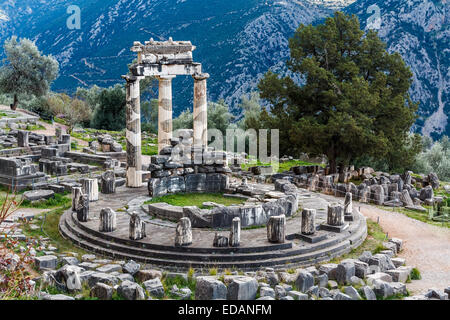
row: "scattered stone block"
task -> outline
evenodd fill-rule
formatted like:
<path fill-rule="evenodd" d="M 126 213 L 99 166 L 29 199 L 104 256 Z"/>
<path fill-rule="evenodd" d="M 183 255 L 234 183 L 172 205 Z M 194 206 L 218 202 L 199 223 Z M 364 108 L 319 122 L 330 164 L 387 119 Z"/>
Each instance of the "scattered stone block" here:
<path fill-rule="evenodd" d="M 367 300 L 377 300 L 375 293 L 369 286 L 364 286 L 361 290 L 363 295 L 366 299 Z"/>
<path fill-rule="evenodd" d="M 311 273 L 304 271 L 300 271 L 295 282 L 297 289 L 301 291 L 301 292 L 305 292 L 314 285 L 314 278 Z"/>
<path fill-rule="evenodd" d="M 355 264 L 351 261 L 343 261 L 337 266 L 336 273 L 336 281 L 340 284 L 350 284 L 351 282 L 351 277 L 356 275 L 355 274 Z"/>
<path fill-rule="evenodd" d="M 115 264 L 108 264 L 103 266 L 102 266 L 98 268 L 97 269 L 98 272 L 107 273 L 116 272 L 121 270 L 123 268 L 119 265 Z"/>
<path fill-rule="evenodd" d="M 230 300 L 255 300 L 258 288 L 258 284 L 255 278 L 248 277 L 242 276 L 237 276 L 239 277 L 234 277 L 232 281 L 228 286 L 227 299 Z"/>
<path fill-rule="evenodd" d="M 47 256 L 35 257 L 35 264 L 38 270 L 47 269 L 56 269 L 58 261 L 58 259 L 56 256 L 52 255 L 45 255 Z"/>
<path fill-rule="evenodd" d="M 227 299 L 227 289 L 226 285 L 214 277 L 206 276 L 204 277 L 197 277 L 197 281 L 195 293 L 195 300 L 212 300 Z"/>
<path fill-rule="evenodd" d="M 131 274 L 133 277 L 140 269 L 140 264 L 136 263 L 134 260 L 130 260 L 122 266 L 122 271 L 125 273 Z"/>
<path fill-rule="evenodd" d="M 91 289 L 90 294 L 91 295 L 89 296 L 98 298 L 100 300 L 112 300 L 113 288 L 110 286 L 106 284 L 102 283 L 98 283 Z"/>
<path fill-rule="evenodd" d="M 349 296 L 354 300 L 361 300 L 361 297 L 357 290 L 353 287 L 352 286 L 348 286 L 344 288 L 344 293 Z"/>
<path fill-rule="evenodd" d="M 150 269 L 151 270 L 139 270 L 135 275 L 137 280 L 141 282 L 145 282 L 145 281 L 163 277 L 162 276 L 162 272 L 158 270 L 154 270 Z"/>
<path fill-rule="evenodd" d="M 144 300 L 145 298 L 145 293 L 143 288 L 138 284 L 137 283 L 125 280 L 121 283 L 117 289 L 117 293 L 126 300 Z M 163 293 L 164 295 L 164 291 L 163 289 Z"/>

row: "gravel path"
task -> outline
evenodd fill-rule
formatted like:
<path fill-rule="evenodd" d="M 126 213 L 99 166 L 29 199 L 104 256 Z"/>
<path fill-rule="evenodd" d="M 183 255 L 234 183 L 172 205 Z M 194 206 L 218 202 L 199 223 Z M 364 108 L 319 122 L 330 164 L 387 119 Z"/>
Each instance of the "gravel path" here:
<path fill-rule="evenodd" d="M 377 221 L 378 216 L 380 219 L 379 224 L 389 236 L 399 238 L 404 241 L 404 250 L 398 255 L 406 259 L 406 264 L 417 267 L 421 273 L 422 279 L 407 284 L 408 289 L 414 294 L 418 294 L 422 293 L 430 288 L 436 288 L 442 290 L 450 285 L 450 229 L 435 226 L 410 218 L 403 214 L 391 211 L 384 210 L 370 205 L 356 203 L 354 204 L 361 207 L 361 213 L 371 220 Z"/>

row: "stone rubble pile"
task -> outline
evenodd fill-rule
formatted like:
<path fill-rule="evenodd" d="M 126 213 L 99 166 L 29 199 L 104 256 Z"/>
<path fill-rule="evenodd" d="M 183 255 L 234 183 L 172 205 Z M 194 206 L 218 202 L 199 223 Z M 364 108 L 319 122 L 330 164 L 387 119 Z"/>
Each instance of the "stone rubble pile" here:
<path fill-rule="evenodd" d="M 185 273 L 165 272 L 145 267 L 133 261 L 114 261 L 107 259 L 100 259 L 91 254 L 82 255 L 80 262 L 75 254 L 61 255 L 51 254 L 35 258 L 36 267 L 43 272 L 40 279 L 46 285 L 55 286 L 67 294 L 52 295 L 40 291 L 40 299 L 49 300 L 74 299 L 87 285 L 91 296 L 103 300 L 111 300 L 114 294 L 118 294 L 122 299 L 131 300 L 160 299 L 168 295 L 182 299 L 211 300 L 219 299 L 234 300 L 367 300 L 387 299 L 394 296 L 408 300 L 448 300 L 450 287 L 443 290 L 431 289 L 424 294 L 409 296 L 405 284 L 410 281 L 412 267 L 406 266 L 404 259 L 394 257 L 402 248 L 402 240 L 394 238 L 383 244 L 388 249 L 376 254 L 366 251 L 357 259 L 346 259 L 338 263 L 325 263 L 317 266 L 295 269 L 282 269 L 264 268 L 255 272 L 234 272 L 215 276 L 199 273 L 193 274 L 196 284 L 195 293 L 187 287 L 179 288 L 173 285 L 165 289 L 163 283 L 164 279 L 175 278 L 184 279 L 186 284 L 189 276 Z"/>

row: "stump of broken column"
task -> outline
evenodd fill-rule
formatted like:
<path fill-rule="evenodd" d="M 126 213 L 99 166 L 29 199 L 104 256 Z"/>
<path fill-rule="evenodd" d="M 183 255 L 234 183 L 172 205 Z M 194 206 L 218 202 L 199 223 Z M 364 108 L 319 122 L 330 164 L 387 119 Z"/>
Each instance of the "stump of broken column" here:
<path fill-rule="evenodd" d="M 352 197 L 352 193 L 348 192 L 347 192 L 345 196 L 344 205 L 344 220 L 347 221 L 353 221 L 353 214 Z"/>
<path fill-rule="evenodd" d="M 299 239 L 309 243 L 316 243 L 321 241 L 327 239 L 327 233 L 322 231 L 316 231 L 315 217 L 316 217 L 316 209 L 306 209 L 306 208 L 302 210 L 301 219 L 301 232 L 289 235 L 285 238 L 289 240 Z"/>
<path fill-rule="evenodd" d="M 146 233 L 145 222 L 141 220 L 140 216 L 136 213 L 132 213 L 130 218 L 129 231 L 129 238 L 132 240 L 140 240 L 146 237 Z"/>
<path fill-rule="evenodd" d="M 341 232 L 345 230 L 349 225 L 349 224 L 345 222 L 344 213 L 344 207 L 338 204 L 328 205 L 327 218 L 327 223 L 322 224 L 320 228 L 322 230 L 336 232 Z"/>
<path fill-rule="evenodd" d="M 72 190 L 72 211 L 76 212 L 77 205 L 82 194 L 82 188 L 80 187 L 73 187 Z"/>
<path fill-rule="evenodd" d="M 116 212 L 114 211 L 110 208 L 103 208 L 100 212 L 100 218 L 99 231 L 102 232 L 111 232 L 115 230 L 116 228 Z"/>
<path fill-rule="evenodd" d="M 98 179 L 96 178 L 88 179 L 90 178 L 84 178 L 86 179 L 81 179 L 82 189 L 84 193 L 88 194 L 89 200 L 90 202 L 97 201 L 98 201 L 99 197 L 98 190 Z"/>
<path fill-rule="evenodd" d="M 285 224 L 286 220 L 285 215 L 281 215 L 279 216 L 274 216 L 270 217 L 268 222 L 267 225 L 267 237 L 269 242 L 274 243 L 284 243 L 285 239 Z"/>
<path fill-rule="evenodd" d="M 316 210 L 314 209 L 303 209 L 302 213 L 301 228 L 301 234 L 306 235 L 313 235 L 316 231 L 315 222 Z"/>
<path fill-rule="evenodd" d="M 190 218 L 184 217 L 179 220 L 176 229 L 175 242 L 175 246 L 187 246 L 191 244 L 192 244 L 192 230 Z"/>
<path fill-rule="evenodd" d="M 213 242 L 213 247 L 228 247 L 228 238 L 224 236 L 220 235 L 217 233 L 215 233 L 215 236 Z"/>
<path fill-rule="evenodd" d="M 75 212 L 76 212 L 78 221 L 83 222 L 87 222 L 89 218 L 89 200 L 87 194 L 85 194 L 81 193 L 77 200 Z"/>
<path fill-rule="evenodd" d="M 19 130 L 18 132 L 17 139 L 18 147 L 29 147 L 29 133 L 31 132 L 27 131 Z"/>
<path fill-rule="evenodd" d="M 115 173 L 112 171 L 107 171 L 103 173 L 101 177 L 101 192 L 104 194 L 111 194 L 115 193 L 116 190 L 114 189 L 116 188 L 115 183 Z"/>
<path fill-rule="evenodd" d="M 230 242 L 230 246 L 234 247 L 238 247 L 240 244 L 240 237 L 241 225 L 241 221 L 239 217 L 237 217 L 232 220 L 230 235 L 229 242 Z"/>

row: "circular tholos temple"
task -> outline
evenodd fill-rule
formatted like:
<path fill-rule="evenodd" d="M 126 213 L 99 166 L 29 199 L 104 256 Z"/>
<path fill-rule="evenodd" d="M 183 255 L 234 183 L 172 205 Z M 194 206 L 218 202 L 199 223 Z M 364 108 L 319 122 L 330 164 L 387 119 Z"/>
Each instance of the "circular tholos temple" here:
<path fill-rule="evenodd" d="M 274 178 L 272 183 L 249 183 L 244 179 L 232 180 L 232 172 L 228 166 L 230 154 L 207 146 L 207 74 L 202 72 L 202 64 L 193 62 L 192 52 L 195 48 L 190 42 L 169 40 L 164 42 L 149 41 L 144 44 L 136 41 L 131 49 L 138 54 L 137 63 L 131 66 L 129 75 L 123 77 L 127 83 L 127 116 L 126 131 L 127 145 L 126 186 L 117 186 L 115 170 L 103 173 L 99 178 L 83 180 L 82 188 L 73 188 L 73 207 L 62 215 L 59 226 L 61 234 L 78 246 L 98 254 L 118 259 L 133 260 L 168 269 L 209 268 L 234 268 L 250 270 L 262 267 L 283 267 L 306 266 L 331 259 L 348 252 L 362 243 L 367 235 L 366 220 L 351 203 L 351 196 L 345 198 L 345 203 L 331 203 L 318 194 L 299 188 L 287 180 Z M 159 78 L 158 155 L 151 157 L 149 166 L 143 170 L 141 150 L 140 105 L 139 81 L 150 75 Z M 176 133 L 172 133 L 172 79 L 178 75 L 191 75 L 194 82 L 194 117 L 193 130 L 180 130 Z M 195 206 L 179 207 L 164 203 L 146 202 L 163 196 L 178 193 L 196 194 L 213 193 L 242 200 L 240 205 L 225 206 L 213 204 L 210 209 L 201 209 Z"/>
<path fill-rule="evenodd" d="M 366 220 L 354 207 L 351 221 L 344 220 L 342 205 L 340 212 L 336 212 L 336 205 L 328 202 L 315 193 L 300 189 L 297 191 L 300 206 L 311 208 L 307 210 L 300 209 L 290 216 L 284 216 L 284 225 L 278 226 L 284 229 L 284 238 L 276 240 L 276 235 L 269 234 L 271 218 L 280 216 L 266 217 L 261 205 L 238 205 L 227 208 L 214 209 L 210 211 L 241 213 L 241 216 L 232 218 L 229 226 L 216 228 L 196 222 L 191 224 L 190 238 L 185 245 L 176 242 L 180 227 L 179 223 L 181 219 L 196 220 L 182 217 L 183 208 L 167 205 L 143 204 L 152 197 L 149 197 L 147 188 L 134 189 L 132 194 L 126 187 L 120 187 L 115 194 L 102 194 L 99 201 L 90 203 L 88 222 L 79 221 L 76 212 L 69 210 L 64 213 L 60 221 L 60 232 L 80 247 L 98 254 L 118 259 L 131 259 L 167 269 L 210 268 L 236 268 L 246 270 L 255 270 L 261 267 L 277 267 L 284 268 L 298 266 L 307 266 L 326 261 L 348 252 L 362 243 L 367 236 Z M 110 232 L 101 232 L 101 213 L 104 207 L 112 208 L 116 215 L 116 228 Z M 282 192 L 276 191 L 273 184 L 249 184 L 248 189 L 257 190 L 259 194 L 263 188 L 265 193 L 264 197 L 272 203 L 282 198 Z M 135 227 L 132 222 L 138 216 L 145 226 L 145 237 L 138 239 L 130 238 L 130 228 Z M 230 240 L 233 229 L 239 228 L 238 246 L 233 246 L 229 240 L 226 246 L 217 247 L 216 238 L 219 236 Z M 335 216 L 341 214 L 342 224 L 334 226 L 327 223 L 331 214 L 336 221 L 340 218 Z M 250 225 L 255 220 L 259 223 L 268 220 L 261 225 Z M 254 217 L 257 210 L 261 210 L 261 217 Z M 233 221 L 240 220 L 241 225 L 233 225 Z M 222 215 L 219 220 L 226 226 Z M 302 227 L 304 220 L 309 226 Z M 129 209 L 120 211 L 124 206 Z M 153 207 L 150 214 L 149 206 Z M 313 216 L 310 211 L 316 211 Z"/>

